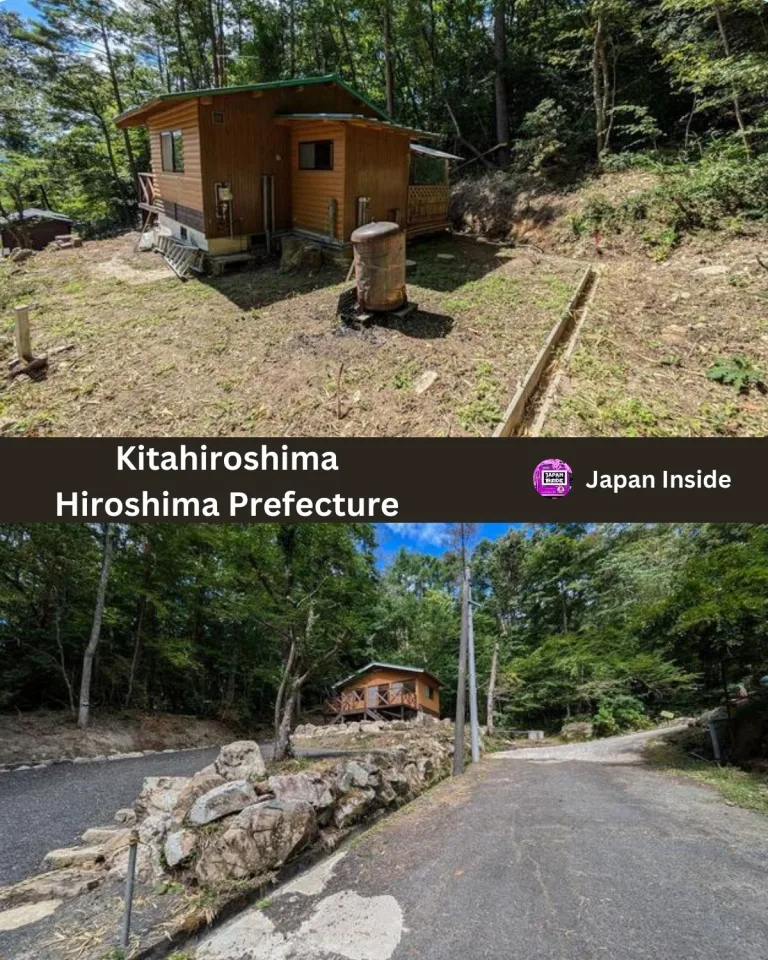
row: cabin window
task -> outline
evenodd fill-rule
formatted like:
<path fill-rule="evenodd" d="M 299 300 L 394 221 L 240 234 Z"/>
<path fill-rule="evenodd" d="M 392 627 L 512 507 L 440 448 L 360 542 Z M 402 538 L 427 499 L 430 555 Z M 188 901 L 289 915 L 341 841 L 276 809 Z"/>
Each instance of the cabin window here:
<path fill-rule="evenodd" d="M 306 170 L 323 170 L 328 171 L 333 169 L 333 141 L 329 140 L 322 141 L 299 142 L 299 169 Z"/>
<path fill-rule="evenodd" d="M 412 680 L 408 680 L 403 682 L 403 692 L 407 693 L 416 694 L 416 682 Z"/>
<path fill-rule="evenodd" d="M 164 131 L 160 133 L 161 141 L 161 148 L 162 170 L 169 172 L 184 172 L 183 143 L 183 133 L 179 130 L 174 131 Z"/>
<path fill-rule="evenodd" d="M 213 121 L 216 123 L 224 123 L 224 114 L 220 112 L 213 112 Z"/>
<path fill-rule="evenodd" d="M 425 684 L 424 686 L 426 698 L 432 701 L 434 693 L 433 687 Z"/>

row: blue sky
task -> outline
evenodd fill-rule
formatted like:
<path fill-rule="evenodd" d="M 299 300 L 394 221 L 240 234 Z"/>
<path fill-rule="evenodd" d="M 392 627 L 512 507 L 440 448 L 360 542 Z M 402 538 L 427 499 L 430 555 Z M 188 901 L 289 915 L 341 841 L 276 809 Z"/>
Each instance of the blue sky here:
<path fill-rule="evenodd" d="M 376 525 L 379 545 L 378 552 L 380 562 L 386 564 L 401 547 L 438 556 L 445 552 L 449 547 L 446 536 L 449 524 L 427 523 L 380 523 Z M 509 523 L 485 523 L 479 525 L 477 539 L 496 539 L 508 531 L 515 524 Z"/>
<path fill-rule="evenodd" d="M 28 0 L 1 0 L 4 10 L 10 10 L 25 17 L 36 17 L 37 13 L 32 7 Z"/>

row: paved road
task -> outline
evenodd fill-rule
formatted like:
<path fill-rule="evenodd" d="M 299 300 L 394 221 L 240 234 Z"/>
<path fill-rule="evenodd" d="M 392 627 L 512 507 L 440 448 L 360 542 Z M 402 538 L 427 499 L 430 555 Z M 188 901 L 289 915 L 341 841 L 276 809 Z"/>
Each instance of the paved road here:
<path fill-rule="evenodd" d="M 219 752 L 219 747 L 181 752 L 152 754 L 140 758 L 84 764 L 58 764 L 43 769 L 12 772 L 0 774 L 0 885 L 17 881 L 40 870 L 42 858 L 49 850 L 75 843 L 88 827 L 111 823 L 116 810 L 131 805 L 140 791 L 144 777 L 164 775 L 190 775 L 213 761 Z"/>
<path fill-rule="evenodd" d="M 714 793 L 694 783 L 626 762 L 627 740 L 593 747 L 603 762 L 574 761 L 569 747 L 535 759 L 511 755 L 485 760 L 479 769 L 435 789 L 340 857 L 295 882 L 265 910 L 247 912 L 197 945 L 196 960 L 336 960 L 624 960 L 725 960 L 764 960 L 768 955 L 768 821 L 760 815 L 727 805 Z M 637 752 L 642 739 L 629 748 Z"/>

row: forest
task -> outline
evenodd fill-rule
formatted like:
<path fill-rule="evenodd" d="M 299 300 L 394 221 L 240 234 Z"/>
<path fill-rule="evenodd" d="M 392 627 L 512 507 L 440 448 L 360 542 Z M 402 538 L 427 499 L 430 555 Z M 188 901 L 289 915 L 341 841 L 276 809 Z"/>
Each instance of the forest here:
<path fill-rule="evenodd" d="M 736 216 L 764 217 L 768 211 L 766 136 L 768 127 L 768 6 L 762 0 L 349 0 L 32 0 L 30 17 L 0 6 L 0 213 L 26 206 L 49 206 L 73 216 L 86 236 L 135 224 L 135 173 L 149 168 L 144 130 L 118 131 L 113 122 L 119 113 L 160 93 L 243 84 L 291 77 L 336 73 L 397 120 L 443 134 L 445 144 L 465 158 L 458 177 L 529 175 L 571 184 L 594 172 L 644 164 L 677 176 L 675 189 L 664 198 L 670 229 L 712 225 Z"/>
<path fill-rule="evenodd" d="M 319 709 L 332 684 L 372 659 L 428 667 L 445 683 L 441 705 L 446 716 L 454 710 L 460 628 L 461 552 L 450 546 L 439 556 L 404 549 L 383 559 L 372 524 L 222 525 L 12 524 L 0 525 L 0 709 L 5 712 L 52 708 L 88 724 L 90 710 L 169 712 L 217 718 L 242 731 L 270 730 L 283 738 L 299 718 Z M 534 726 L 557 732 L 567 720 L 592 718 L 603 735 L 649 723 L 663 710 L 686 713 L 722 703 L 727 689 L 761 690 L 768 667 L 768 532 L 766 525 L 557 525 L 514 527 L 497 540 L 471 539 L 467 555 L 476 610 L 474 619 L 482 719 L 502 732 Z"/>

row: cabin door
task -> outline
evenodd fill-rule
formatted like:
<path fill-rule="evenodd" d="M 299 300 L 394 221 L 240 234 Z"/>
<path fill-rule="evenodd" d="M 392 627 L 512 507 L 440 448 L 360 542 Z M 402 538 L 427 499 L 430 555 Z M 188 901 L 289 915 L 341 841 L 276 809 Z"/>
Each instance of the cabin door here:
<path fill-rule="evenodd" d="M 366 704 L 368 708 L 375 709 L 378 703 L 378 686 L 368 686 L 366 689 Z"/>

